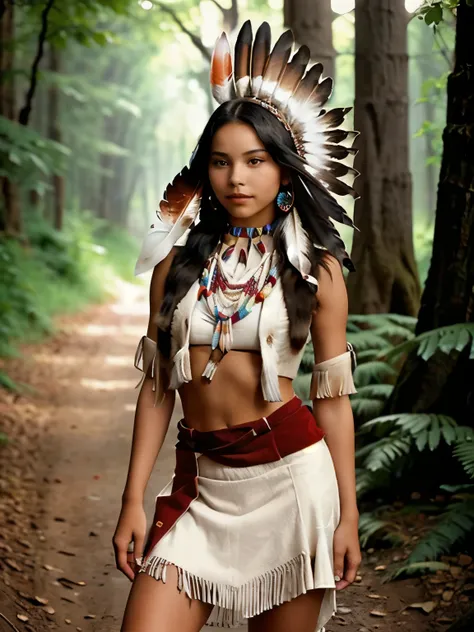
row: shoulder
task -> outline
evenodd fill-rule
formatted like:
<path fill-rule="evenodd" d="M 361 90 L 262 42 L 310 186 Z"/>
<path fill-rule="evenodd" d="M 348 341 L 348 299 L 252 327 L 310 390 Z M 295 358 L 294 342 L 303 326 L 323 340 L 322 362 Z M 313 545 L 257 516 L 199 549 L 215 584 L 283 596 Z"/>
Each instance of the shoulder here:
<path fill-rule="evenodd" d="M 345 281 L 341 265 L 336 258 L 328 253 L 324 257 L 319 269 L 317 297 L 318 301 L 318 310 L 339 305 L 347 310 L 347 294 Z"/>

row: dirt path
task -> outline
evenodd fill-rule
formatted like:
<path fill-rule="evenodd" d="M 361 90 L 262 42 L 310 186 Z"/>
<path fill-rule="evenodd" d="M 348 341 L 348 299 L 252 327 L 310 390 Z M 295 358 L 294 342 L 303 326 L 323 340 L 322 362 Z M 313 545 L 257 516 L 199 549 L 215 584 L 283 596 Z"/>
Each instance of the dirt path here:
<path fill-rule="evenodd" d="M 39 474 L 34 482 L 38 496 L 37 535 L 33 578 L 25 592 L 46 597 L 55 612 L 36 624 L 15 622 L 20 629 L 38 632 L 48 628 L 89 632 L 118 632 L 130 582 L 115 569 L 111 540 L 116 523 L 128 462 L 138 373 L 133 367 L 133 356 L 137 342 L 145 329 L 147 314 L 146 289 L 123 284 L 120 289 L 120 300 L 63 323 L 60 334 L 47 344 L 28 348 L 31 360 L 20 369 L 37 386 L 39 374 L 42 395 L 37 405 L 45 413 Z M 428 617 L 417 610 L 406 609 L 407 604 L 426 599 L 419 580 L 383 585 L 376 567 L 385 560 L 390 562 L 395 552 L 386 551 L 381 555 L 366 556 L 360 581 L 339 596 L 340 611 L 327 628 L 327 632 L 334 632 L 344 626 L 355 632 L 404 630 L 408 632 L 421 632 L 445 629 L 443 622 L 435 623 L 442 613 Z M 169 435 L 148 487 L 146 502 L 147 516 L 151 514 L 155 494 L 163 487 L 172 473 L 174 430 Z M 171 428 L 182 412 L 177 404 Z M 0 619 L 0 631 L 13 629 Z M 17 612 L 21 611 L 20 604 L 26 602 L 16 601 Z"/>

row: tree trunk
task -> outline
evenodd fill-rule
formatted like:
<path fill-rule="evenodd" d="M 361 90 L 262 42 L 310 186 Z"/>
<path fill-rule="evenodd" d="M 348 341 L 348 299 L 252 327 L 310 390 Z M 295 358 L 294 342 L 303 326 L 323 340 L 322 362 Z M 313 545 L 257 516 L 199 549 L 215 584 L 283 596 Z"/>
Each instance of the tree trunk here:
<path fill-rule="evenodd" d="M 60 118 L 59 90 L 54 82 L 48 90 L 48 114 L 49 138 L 59 143 L 62 141 Z M 65 185 L 63 176 L 56 174 L 52 175 L 53 193 L 53 218 L 54 226 L 57 230 L 61 230 L 63 225 L 65 192 Z M 51 44 L 49 52 L 49 69 L 52 73 L 56 73 L 60 72 L 60 54 Z"/>
<path fill-rule="evenodd" d="M 333 46 L 332 25 L 333 16 L 331 6 L 331 0 L 284 0 L 284 24 L 292 29 L 296 40 L 299 45 L 305 44 L 310 48 L 313 61 L 322 63 L 324 67 L 324 76 L 335 77 L 335 60 L 336 52 Z"/>
<path fill-rule="evenodd" d="M 15 95 L 15 84 L 13 71 L 14 49 L 14 5 L 9 3 L 4 5 L 0 25 L 0 115 L 11 120 L 16 120 Z M 0 189 L 2 198 L 0 220 L 0 229 L 11 235 L 18 235 L 22 230 L 21 212 L 17 184 L 11 179 L 2 175 L 0 179 Z"/>
<path fill-rule="evenodd" d="M 356 37 L 355 128 L 361 132 L 356 167 L 361 173 L 355 185 L 362 198 L 356 202 L 354 221 L 361 231 L 355 233 L 351 255 L 357 271 L 348 278 L 348 292 L 351 312 L 368 314 L 390 312 L 415 316 L 419 308 L 420 286 L 414 252 L 412 233 L 411 179 L 408 156 L 408 93 L 407 16 L 403 0 L 375 0 L 369 3 L 364 0 L 356 0 Z"/>
<path fill-rule="evenodd" d="M 467 5 L 465 0 L 461 0 L 458 10 L 456 32 L 455 67 L 448 79 L 447 98 L 447 120 L 443 135 L 443 153 L 438 190 L 433 250 L 430 268 L 422 299 L 416 330 L 418 334 L 446 325 L 474 321 L 474 137 L 473 133 L 474 111 L 474 48 L 471 43 L 474 30 L 474 7 Z M 452 415 L 459 423 L 474 426 L 474 361 L 468 358 L 468 349 L 460 353 L 453 352 L 448 356 L 438 351 L 427 363 L 414 353 L 410 354 L 402 370 L 387 408 L 389 412 L 413 411 L 434 412 Z"/>

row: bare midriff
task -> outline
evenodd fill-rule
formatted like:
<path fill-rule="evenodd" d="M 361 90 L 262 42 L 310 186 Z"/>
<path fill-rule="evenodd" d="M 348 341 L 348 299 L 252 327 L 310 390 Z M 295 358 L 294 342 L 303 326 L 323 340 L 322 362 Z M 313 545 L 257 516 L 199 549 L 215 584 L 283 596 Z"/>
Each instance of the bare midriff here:
<path fill-rule="evenodd" d="M 210 346 L 190 346 L 190 357 L 193 380 L 180 388 L 179 392 L 183 407 L 186 426 L 202 431 L 212 431 L 231 427 L 235 425 L 254 420 L 269 415 L 295 396 L 291 378 L 279 377 L 279 383 L 282 402 L 267 402 L 263 397 L 261 386 L 262 357 L 259 352 L 230 350 L 222 359 L 211 382 L 201 376 L 209 359 Z"/>

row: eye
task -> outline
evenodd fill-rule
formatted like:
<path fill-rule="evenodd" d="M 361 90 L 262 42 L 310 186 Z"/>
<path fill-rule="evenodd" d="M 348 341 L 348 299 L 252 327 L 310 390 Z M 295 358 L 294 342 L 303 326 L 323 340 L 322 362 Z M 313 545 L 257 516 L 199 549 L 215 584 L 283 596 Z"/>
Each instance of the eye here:
<path fill-rule="evenodd" d="M 258 158 L 253 158 L 249 161 L 252 165 L 256 165 L 263 162 L 265 162 L 264 161 Z"/>
<path fill-rule="evenodd" d="M 214 166 L 222 167 L 227 165 L 227 163 L 225 160 L 221 159 L 214 159 L 211 164 Z"/>

